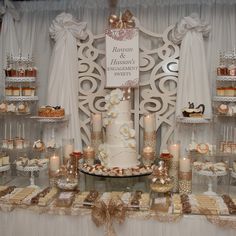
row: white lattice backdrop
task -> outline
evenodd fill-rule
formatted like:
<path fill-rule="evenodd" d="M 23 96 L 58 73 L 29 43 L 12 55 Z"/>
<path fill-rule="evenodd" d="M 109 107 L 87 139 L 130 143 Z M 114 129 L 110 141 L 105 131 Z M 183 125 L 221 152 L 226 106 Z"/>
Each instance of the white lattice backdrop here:
<path fill-rule="evenodd" d="M 176 99 L 176 91 L 178 71 L 178 67 L 179 47 L 175 45 L 168 39 L 168 35 L 173 26 L 168 27 L 162 34 L 157 34 L 144 29 L 136 19 L 136 25 L 140 31 L 140 84 L 139 88 L 134 90 L 133 95 L 133 104 L 134 124 L 137 135 L 137 140 L 142 148 L 142 134 L 143 114 L 150 112 L 156 114 L 156 119 L 158 135 L 161 139 L 161 145 L 165 145 L 172 134 L 175 126 L 174 118 Z M 79 70 L 79 107 L 81 122 L 81 128 L 83 144 L 89 145 L 90 141 L 90 113 L 104 112 L 104 97 L 108 91 L 105 87 L 105 38 L 104 34 L 100 35 L 94 35 L 88 30 L 89 38 L 85 41 L 78 41 L 78 48 Z"/>

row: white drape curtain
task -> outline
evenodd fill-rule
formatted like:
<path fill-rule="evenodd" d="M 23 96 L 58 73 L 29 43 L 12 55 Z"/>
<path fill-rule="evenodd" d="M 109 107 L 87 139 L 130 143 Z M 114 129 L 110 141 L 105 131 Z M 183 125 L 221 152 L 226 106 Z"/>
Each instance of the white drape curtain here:
<path fill-rule="evenodd" d="M 70 119 L 67 129 L 63 130 L 60 137 L 56 136 L 61 140 L 64 136 L 64 138 L 74 138 L 75 144 L 75 149 L 82 151 L 82 145 L 81 141 L 79 116 L 78 109 L 78 71 L 77 46 L 77 40 L 85 40 L 87 37 L 87 33 L 85 32 L 86 26 L 86 22 L 78 22 L 71 14 L 61 13 L 54 19 L 50 28 L 50 35 L 55 41 L 55 46 L 54 46 L 50 64 L 49 79 L 47 104 L 55 106 L 61 105 L 65 110 L 66 114 L 70 115 L 69 119 Z"/>
<path fill-rule="evenodd" d="M 14 56 L 19 52 L 18 39 L 17 41 L 16 31 L 14 23 L 15 20 L 19 20 L 19 15 L 14 6 L 11 2 L 7 1 L 6 1 L 4 5 L 0 6 L 0 15 L 2 15 L 2 27 L 0 37 L 0 74 L 1 78 L 0 83 L 0 94 L 3 95 L 4 93 L 4 80 L 3 82 L 4 74 L 4 69 L 6 68 L 7 56 L 11 56 L 10 55 Z"/>
<path fill-rule="evenodd" d="M 205 107 L 203 111 L 204 113 L 204 118 L 211 119 L 212 115 L 212 111 L 210 89 L 207 70 L 207 66 L 205 56 L 205 51 L 203 38 L 208 36 L 210 31 L 210 25 L 205 22 L 202 22 L 197 14 L 194 13 L 189 16 L 182 18 L 176 25 L 172 31 L 171 40 L 176 44 L 180 44 L 179 72 L 178 79 L 179 79 L 177 91 L 176 112 L 176 117 L 183 117 L 182 112 L 184 107 L 188 107 L 188 102 L 193 103 L 196 108 L 199 104 L 203 104 Z"/>
<path fill-rule="evenodd" d="M 193 0 L 150 0 L 146 1 L 138 0 L 118 0 L 116 12 L 123 11 L 127 8 L 137 17 L 142 25 L 152 31 L 160 33 L 170 25 L 175 23 L 185 16 L 189 15 L 193 12 L 198 13 L 201 19 L 209 23 L 212 27 L 209 39 L 205 42 L 206 56 L 208 72 L 211 88 L 211 92 L 215 92 L 215 74 L 216 68 L 219 58 L 219 51 L 223 50 L 227 51 L 235 47 L 236 43 L 236 0 L 203 0 L 199 1 Z M 36 64 L 38 68 L 38 94 L 40 99 L 39 104 L 46 104 L 46 98 L 48 81 L 49 63 L 53 44 L 49 36 L 49 26 L 54 18 L 63 11 L 71 14 L 81 21 L 87 22 L 87 27 L 95 34 L 103 33 L 107 25 L 107 18 L 110 12 L 107 0 L 59 0 L 55 1 L 36 1 L 14 2 L 21 15 L 21 20 L 15 23 L 19 44 L 25 54 L 32 54 L 35 59 Z"/>
<path fill-rule="evenodd" d="M 209 40 L 205 43 L 209 78 L 213 81 L 215 74 L 215 68 L 219 59 L 218 58 L 219 50 L 230 50 L 236 45 L 236 0 L 206 0 L 196 1 L 192 0 L 188 1 L 180 0 L 148 0 L 150 1 L 119 0 L 117 7 L 117 12 L 122 11 L 128 7 L 145 27 L 155 32 L 162 32 L 168 26 L 177 22 L 183 17 L 195 12 L 199 14 L 200 18 L 211 24 L 212 28 Z M 21 15 L 21 21 L 15 23 L 17 33 L 19 41 L 20 47 L 29 54 L 32 52 L 39 70 L 39 90 L 40 104 L 45 104 L 46 100 L 46 93 L 45 86 L 47 85 L 48 75 L 49 61 L 52 50 L 52 43 L 49 36 L 49 27 L 53 19 L 60 13 L 65 11 L 71 14 L 80 20 L 88 23 L 88 27 L 94 33 L 102 33 L 107 25 L 107 16 L 110 14 L 107 0 L 86 0 L 81 1 L 69 0 L 57 1 L 36 1 L 14 2 Z M 212 85 L 212 91 L 214 91 L 214 82 Z"/>

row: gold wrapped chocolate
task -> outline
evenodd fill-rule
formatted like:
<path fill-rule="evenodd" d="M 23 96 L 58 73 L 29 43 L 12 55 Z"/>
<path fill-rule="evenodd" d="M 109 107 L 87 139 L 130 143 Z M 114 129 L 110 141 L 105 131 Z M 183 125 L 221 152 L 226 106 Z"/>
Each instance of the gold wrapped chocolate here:
<path fill-rule="evenodd" d="M 125 12 L 118 17 L 118 16 L 114 14 L 110 15 L 109 20 L 109 24 L 110 28 L 120 29 L 125 28 L 133 28 L 135 27 L 135 23 L 133 19 L 132 20 L 133 14 L 128 10 L 125 11 Z"/>

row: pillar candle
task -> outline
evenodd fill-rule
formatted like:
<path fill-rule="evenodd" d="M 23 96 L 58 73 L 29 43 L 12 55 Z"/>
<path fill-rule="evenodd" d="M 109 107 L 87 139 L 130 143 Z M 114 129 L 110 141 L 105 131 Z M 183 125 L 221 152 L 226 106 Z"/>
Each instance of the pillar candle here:
<path fill-rule="evenodd" d="M 11 124 L 10 122 L 9 130 L 10 140 L 12 136 L 11 131 L 12 129 Z"/>
<path fill-rule="evenodd" d="M 89 146 L 85 147 L 87 148 L 84 148 L 83 152 L 85 160 L 87 158 L 95 158 L 95 152 L 93 147 Z"/>
<path fill-rule="evenodd" d="M 148 147 L 150 146 L 146 147 L 143 149 L 143 153 L 150 153 L 154 152 L 152 148 L 153 147 Z"/>
<path fill-rule="evenodd" d="M 173 156 L 173 159 L 171 160 L 176 161 L 180 160 L 179 159 L 180 151 L 180 145 L 178 144 L 173 144 L 168 147 L 170 154 L 174 155 Z"/>
<path fill-rule="evenodd" d="M 191 163 L 190 158 L 185 157 L 181 159 L 180 160 L 180 172 L 190 172 L 191 170 Z"/>
<path fill-rule="evenodd" d="M 55 155 L 54 155 L 50 157 L 50 170 L 53 171 L 57 171 L 60 167 L 60 157 Z"/>
<path fill-rule="evenodd" d="M 145 132 L 151 132 L 155 131 L 155 116 L 152 114 L 148 114 L 144 116 L 144 128 Z"/>
<path fill-rule="evenodd" d="M 64 154 L 63 152 L 64 157 L 69 158 L 71 153 L 72 153 L 74 149 L 72 144 L 66 144 L 64 147 Z"/>
<path fill-rule="evenodd" d="M 148 147 L 143 148 L 143 154 L 144 158 L 152 159 L 154 156 L 154 151 L 152 147 L 146 146 Z"/>
<path fill-rule="evenodd" d="M 8 138 L 7 137 L 7 124 L 5 122 L 5 128 L 4 135 L 4 139 Z"/>
<path fill-rule="evenodd" d="M 22 127 L 22 137 L 24 140 L 25 136 L 25 127 L 23 122 Z"/>
<path fill-rule="evenodd" d="M 96 114 L 92 114 L 92 131 L 95 132 L 101 132 L 102 128 L 102 117 L 101 113 L 94 113 Z"/>

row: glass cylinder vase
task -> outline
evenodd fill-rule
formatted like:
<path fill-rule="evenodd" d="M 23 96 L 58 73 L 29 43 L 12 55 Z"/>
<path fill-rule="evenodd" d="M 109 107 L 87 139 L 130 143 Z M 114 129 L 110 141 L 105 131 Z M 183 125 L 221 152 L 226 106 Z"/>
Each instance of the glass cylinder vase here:
<path fill-rule="evenodd" d="M 63 163 L 66 165 L 70 158 L 70 154 L 73 153 L 74 149 L 74 139 L 72 138 L 63 138 L 62 141 L 62 149 Z"/>
<path fill-rule="evenodd" d="M 91 115 L 91 144 L 94 149 L 95 153 L 95 157 L 96 156 L 98 155 L 98 151 L 99 145 L 103 143 L 102 125 L 102 114 L 100 113 L 96 113 Z"/>
<path fill-rule="evenodd" d="M 178 192 L 179 186 L 179 167 L 180 149 L 180 142 L 175 142 L 177 143 L 169 143 L 168 146 L 168 150 L 173 157 L 170 161 L 170 167 L 169 172 L 170 176 L 172 176 L 174 180 L 174 183 L 173 192 Z"/>
<path fill-rule="evenodd" d="M 83 159 L 85 163 L 89 165 L 93 165 L 95 160 L 95 151 L 93 147 L 89 146 L 88 146 L 84 148 L 83 151 Z"/>
<path fill-rule="evenodd" d="M 182 194 L 190 194 L 192 191 L 192 173 L 191 164 L 191 160 L 189 156 L 185 156 L 182 158 L 180 158 L 179 163 L 179 193 Z"/>

